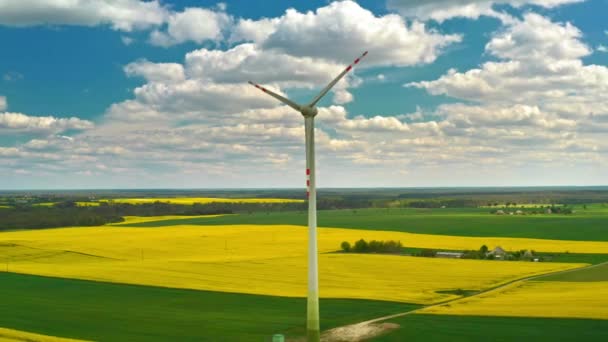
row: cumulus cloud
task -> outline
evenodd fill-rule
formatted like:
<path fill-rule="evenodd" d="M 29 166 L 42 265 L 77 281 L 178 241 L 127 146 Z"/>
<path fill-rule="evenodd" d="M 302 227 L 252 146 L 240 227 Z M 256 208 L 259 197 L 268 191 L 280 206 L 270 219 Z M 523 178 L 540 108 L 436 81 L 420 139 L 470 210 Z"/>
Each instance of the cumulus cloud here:
<path fill-rule="evenodd" d="M 440 94 L 467 101 L 467 103 L 443 104 L 432 114 L 441 118 L 439 124 L 441 135 L 452 141 L 450 149 L 463 148 L 467 146 L 483 146 L 484 150 L 474 152 L 496 165 L 507 159 L 512 167 L 522 167 L 540 163 L 547 165 L 554 163 L 570 163 L 577 165 L 590 162 L 607 164 L 608 145 L 602 137 L 608 131 L 605 123 L 608 117 L 608 68 L 600 65 L 585 65 L 581 59 L 593 51 L 581 41 L 582 33 L 570 23 L 557 23 L 537 14 L 529 13 L 520 20 L 514 21 L 495 34 L 486 46 L 486 52 L 496 57 L 499 61 L 487 62 L 476 68 L 461 72 L 453 70 L 435 80 L 409 83 L 405 86 L 425 89 L 432 94 Z"/>
<path fill-rule="evenodd" d="M 229 83 L 244 82 L 248 80 L 254 80 L 259 83 L 271 83 L 289 87 L 310 87 L 314 84 L 327 83 L 343 70 L 344 64 L 333 63 L 328 61 L 306 57 L 298 57 L 271 50 L 263 50 L 255 44 L 241 44 L 227 51 L 202 49 L 193 51 L 187 54 L 185 63 L 188 77 L 212 80 L 216 82 Z"/>
<path fill-rule="evenodd" d="M 561 24 L 552 23 L 549 19 L 534 13 L 529 13 L 524 15 L 524 19 L 508 26 L 506 30 L 495 36 L 486 46 L 486 50 L 492 54 L 501 58 L 522 61 L 534 60 L 538 62 L 549 59 L 550 61 L 559 60 L 573 60 L 586 56 L 592 52 L 585 44 L 580 41 L 582 34 L 579 29 L 569 23 Z"/>
<path fill-rule="evenodd" d="M 177 63 L 153 63 L 143 59 L 132 63 L 130 63 L 123 68 L 127 76 L 140 76 L 151 82 L 174 82 L 181 81 L 185 79 L 184 69 L 182 65 Z"/>
<path fill-rule="evenodd" d="M 120 36 L 121 40 L 124 45 L 128 46 L 135 42 L 136 41 L 132 38 L 127 36 Z"/>
<path fill-rule="evenodd" d="M 166 47 L 188 41 L 192 41 L 200 44 L 204 41 L 209 40 L 213 40 L 218 41 L 223 39 L 223 32 L 231 22 L 231 18 L 227 14 L 202 8 L 186 8 L 183 12 L 173 13 L 168 18 L 166 31 L 155 30 L 150 37 L 150 42 L 154 45 Z"/>
<path fill-rule="evenodd" d="M 460 17 L 476 19 L 482 16 L 492 16 L 510 20 L 507 14 L 499 13 L 494 9 L 494 5 L 509 5 L 518 8 L 527 5 L 533 5 L 547 8 L 551 8 L 567 4 L 581 2 L 585 0 L 388 0 L 387 6 L 398 11 L 406 17 L 416 17 L 424 20 L 433 19 L 440 22 L 456 17 Z"/>
<path fill-rule="evenodd" d="M 240 21 L 227 50 L 198 49 L 187 53 L 182 63 L 159 63 L 141 59 L 123 67 L 129 77 L 142 77 L 146 83 L 134 89 L 131 99 L 111 105 L 100 122 L 66 139 L 58 129 L 46 129 L 28 142 L 14 147 L 0 147 L 0 170 L 33 170 L 37 174 L 70 174 L 75 179 L 87 176 L 87 182 L 108 180 L 108 186 L 147 186 L 160 183 L 164 186 L 293 186 L 301 183 L 304 164 L 303 124 L 301 115 L 246 83 L 249 79 L 266 84 L 281 94 L 296 88 L 322 87 L 368 44 L 375 44 L 363 66 L 412 65 L 429 62 L 445 45 L 435 43 L 447 37 L 413 22 L 408 22 L 395 15 L 376 16 L 351 1 L 333 3 L 308 14 L 291 10 L 277 18 Z M 376 113 L 349 113 L 343 105 L 319 107 L 316 131 L 320 185 L 324 186 L 461 185 L 497 185 L 496 181 L 518 182 L 512 175 L 522 173 L 522 179 L 537 182 L 547 176 L 540 170 L 536 178 L 529 172 L 555 166 L 569 173 L 568 165 L 608 165 L 608 141 L 602 138 L 608 133 L 607 67 L 583 64 L 582 58 L 592 52 L 581 40 L 581 32 L 570 24 L 553 22 L 536 14 L 526 14 L 522 20 L 514 20 L 493 35 L 485 50 L 495 60 L 468 71 L 451 70 L 439 79 L 409 84 L 432 93 L 464 100 L 434 109 L 418 108 L 415 113 L 393 116 Z M 335 104 L 353 100 L 348 89 L 368 80 L 384 81 L 371 72 L 361 79 L 352 76 L 339 84 L 333 94 Z M 311 48 L 315 43 L 304 39 L 313 34 L 326 49 L 302 53 L 288 38 Z M 342 38 L 361 45 L 346 53 L 333 46 Z M 376 36 L 368 37 L 364 31 L 372 27 Z M 12 131 L 32 129 L 22 123 Z M 169 37 L 169 25 L 161 31 Z M 387 51 L 396 45 L 403 51 Z"/>
<path fill-rule="evenodd" d="M 282 17 L 255 21 L 243 20 L 238 22 L 233 39 L 252 40 L 265 49 L 273 49 L 294 56 L 320 58 L 332 61 L 349 61 L 366 49 L 371 51 L 364 66 L 385 65 L 406 66 L 433 62 L 444 47 L 461 40 L 460 35 L 443 35 L 428 29 L 424 24 L 416 21 L 408 24 L 402 17 L 392 14 L 377 16 L 352 1 L 339 1 L 306 13 L 302 13 L 290 8 Z"/>
<path fill-rule="evenodd" d="M 74 117 L 68 118 L 58 118 L 51 116 L 40 117 L 36 116 L 30 116 L 20 113 L 4 112 L 6 113 L 0 113 L 0 131 L 7 132 L 20 132 L 43 133 L 49 133 L 49 134 L 62 132 L 68 130 L 84 130 L 92 128 L 94 126 L 92 122 Z"/>
<path fill-rule="evenodd" d="M 77 0 L 70 1 L 56 0 L 22 0 L 18 1 L 6 0 L 0 0 L 0 25 L 14 26 L 18 27 L 40 25 L 71 25 L 94 26 L 106 24 L 116 30 L 129 31 L 136 29 L 143 29 L 162 24 L 169 13 L 166 8 L 160 4 L 158 0 L 149 1 L 131 0 L 101 0 L 97 1 Z"/>
<path fill-rule="evenodd" d="M 445 75 L 434 81 L 413 82 L 407 85 L 426 89 L 432 94 L 443 94 L 453 97 L 477 102 L 510 103 L 530 103 L 565 114 L 578 115 L 585 115 L 591 112 L 598 113 L 605 113 L 607 100 L 606 95 L 608 84 L 608 68 L 597 65 L 584 65 L 581 58 L 591 53 L 590 49 L 580 41 L 580 31 L 568 23 L 563 24 L 551 22 L 546 18 L 531 13 L 524 16 L 523 20 L 512 24 L 506 30 L 496 34 L 486 46 L 486 51 L 500 58 L 501 61 L 484 63 L 481 67 L 463 72 L 451 70 Z"/>

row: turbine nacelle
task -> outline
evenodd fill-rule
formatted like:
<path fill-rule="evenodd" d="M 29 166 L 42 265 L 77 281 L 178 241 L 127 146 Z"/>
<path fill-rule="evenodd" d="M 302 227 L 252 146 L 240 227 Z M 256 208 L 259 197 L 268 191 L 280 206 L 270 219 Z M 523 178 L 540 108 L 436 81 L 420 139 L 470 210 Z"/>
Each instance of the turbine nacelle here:
<path fill-rule="evenodd" d="M 310 106 L 302 106 L 300 110 L 301 114 L 305 117 L 314 117 L 318 114 L 318 110 L 316 107 Z"/>

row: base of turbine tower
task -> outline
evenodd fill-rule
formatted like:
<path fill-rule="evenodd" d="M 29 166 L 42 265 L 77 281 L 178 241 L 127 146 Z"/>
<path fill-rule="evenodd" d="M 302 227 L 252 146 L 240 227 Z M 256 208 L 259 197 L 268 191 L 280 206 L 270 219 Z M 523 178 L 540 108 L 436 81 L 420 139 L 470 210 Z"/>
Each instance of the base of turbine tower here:
<path fill-rule="evenodd" d="M 307 333 L 307 342 L 319 342 L 320 340 L 320 331 L 318 330 L 308 330 Z"/>
<path fill-rule="evenodd" d="M 320 342 L 320 334 L 319 311 L 319 307 L 318 296 L 316 292 L 312 292 L 308 294 L 307 307 L 307 342 Z"/>

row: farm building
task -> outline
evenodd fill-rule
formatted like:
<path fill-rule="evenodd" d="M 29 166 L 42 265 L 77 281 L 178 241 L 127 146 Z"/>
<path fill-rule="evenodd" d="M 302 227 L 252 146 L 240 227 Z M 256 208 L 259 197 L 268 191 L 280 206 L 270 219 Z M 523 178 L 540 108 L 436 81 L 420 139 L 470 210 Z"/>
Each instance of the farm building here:
<path fill-rule="evenodd" d="M 488 257 L 489 255 L 493 255 L 496 259 L 502 259 L 505 257 L 506 253 L 506 251 L 499 246 L 497 246 L 491 251 L 487 253 Z"/>
<path fill-rule="evenodd" d="M 447 258 L 457 258 L 455 259 L 461 258 L 464 253 L 460 252 L 437 252 L 436 255 L 436 257 Z"/>

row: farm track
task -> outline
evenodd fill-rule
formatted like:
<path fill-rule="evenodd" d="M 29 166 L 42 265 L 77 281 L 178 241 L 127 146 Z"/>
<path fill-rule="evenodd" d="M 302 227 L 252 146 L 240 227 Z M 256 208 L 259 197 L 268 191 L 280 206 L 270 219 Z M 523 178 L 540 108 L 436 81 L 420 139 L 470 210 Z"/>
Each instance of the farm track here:
<path fill-rule="evenodd" d="M 604 265 L 608 265 L 608 261 L 602 263 L 561 271 L 550 272 L 538 275 L 530 276 L 513 280 L 507 283 L 478 292 L 472 295 L 451 299 L 409 311 L 380 317 L 373 319 L 340 327 L 330 329 L 322 333 L 321 342 L 364 341 L 382 335 L 396 327 L 391 326 L 387 326 L 387 323 L 380 323 L 388 320 L 417 313 L 429 308 L 437 307 L 445 304 L 452 303 L 493 292 L 499 291 L 511 286 L 524 282 L 544 277 L 579 271 L 599 267 Z"/>

